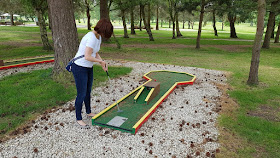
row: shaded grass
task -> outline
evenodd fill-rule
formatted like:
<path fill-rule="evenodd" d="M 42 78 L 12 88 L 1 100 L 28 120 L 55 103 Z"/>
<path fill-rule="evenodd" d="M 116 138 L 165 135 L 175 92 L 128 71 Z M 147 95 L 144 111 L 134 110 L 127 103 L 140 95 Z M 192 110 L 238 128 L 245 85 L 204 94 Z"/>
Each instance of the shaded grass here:
<path fill-rule="evenodd" d="M 33 118 L 36 113 L 41 113 L 45 110 L 55 106 L 59 106 L 70 100 L 74 99 L 76 95 L 76 91 L 74 82 L 71 82 L 69 85 L 65 86 L 53 81 L 51 77 L 52 69 L 47 69 L 45 70 L 36 70 L 32 72 L 28 73 L 21 73 L 3 78 L 0 81 L 0 94 L 1 92 L 0 101 L 1 102 L 0 109 L 1 113 L 0 126 L 1 135 L 2 135 L 16 128 L 26 121 Z M 93 87 L 96 87 L 108 79 L 106 74 L 100 66 L 94 66 L 94 80 Z M 129 73 L 133 69 L 124 67 L 109 67 L 110 73 L 110 78 L 115 78 Z"/>
<path fill-rule="evenodd" d="M 30 57 L 46 55 L 51 55 L 55 53 L 53 51 L 49 51 L 43 50 L 41 46 L 35 46 L 19 47 L 6 45 L 2 45 L 1 47 L 0 45 L 0 59 L 4 59 L 5 60 L 10 59 L 21 58 Z"/>

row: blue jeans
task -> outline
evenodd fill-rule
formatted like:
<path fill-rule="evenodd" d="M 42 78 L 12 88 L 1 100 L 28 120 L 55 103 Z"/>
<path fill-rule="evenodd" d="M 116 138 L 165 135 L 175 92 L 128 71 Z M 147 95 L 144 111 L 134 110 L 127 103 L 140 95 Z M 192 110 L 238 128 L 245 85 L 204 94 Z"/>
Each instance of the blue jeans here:
<path fill-rule="evenodd" d="M 85 103 L 86 111 L 87 114 L 90 114 L 91 112 L 90 102 L 91 98 L 91 94 L 93 79 L 93 68 L 90 68 L 79 66 L 74 63 L 72 65 L 72 72 L 75 79 L 76 86 L 77 92 L 77 96 L 75 102 L 76 119 L 78 120 L 82 120 L 81 112 L 82 110 L 82 106 L 83 102 Z"/>

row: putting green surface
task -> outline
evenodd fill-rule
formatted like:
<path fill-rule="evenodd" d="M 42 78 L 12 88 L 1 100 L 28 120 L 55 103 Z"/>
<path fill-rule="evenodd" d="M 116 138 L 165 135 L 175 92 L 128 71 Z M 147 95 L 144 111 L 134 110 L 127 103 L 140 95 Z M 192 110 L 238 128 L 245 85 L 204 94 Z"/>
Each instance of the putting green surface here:
<path fill-rule="evenodd" d="M 191 81 L 194 77 L 194 76 L 184 73 L 164 71 L 154 71 L 147 74 L 145 75 L 149 78 L 156 82 L 160 82 L 160 91 L 158 95 L 153 99 L 152 99 L 148 105 L 145 101 L 145 100 L 147 96 L 150 91 L 150 89 L 146 87 L 145 88 L 142 92 L 138 98 L 136 102 L 135 102 L 134 98 L 137 94 L 140 89 L 136 91 L 118 103 L 119 108 L 123 111 L 122 112 L 118 112 L 118 107 L 116 106 L 115 106 L 106 112 L 102 115 L 93 120 L 93 124 L 99 125 L 112 128 L 117 129 L 128 132 L 133 132 L 133 126 L 152 108 L 155 103 L 161 99 L 176 82 L 178 82 Z M 128 119 L 118 127 L 116 127 L 107 124 L 107 123 L 117 116 L 118 116 L 126 118 Z"/>
<path fill-rule="evenodd" d="M 27 59 L 22 60 L 7 62 L 6 61 L 4 66 L 8 66 L 13 65 L 22 64 L 36 62 L 41 61 L 54 59 L 54 57 L 41 57 L 37 58 Z"/>

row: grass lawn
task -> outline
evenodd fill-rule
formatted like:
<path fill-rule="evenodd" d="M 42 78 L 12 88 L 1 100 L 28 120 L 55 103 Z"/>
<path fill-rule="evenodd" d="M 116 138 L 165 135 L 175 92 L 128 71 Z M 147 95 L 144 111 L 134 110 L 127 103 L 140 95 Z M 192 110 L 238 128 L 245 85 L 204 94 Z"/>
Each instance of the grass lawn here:
<path fill-rule="evenodd" d="M 272 48 L 268 50 L 264 48 L 261 52 L 259 75 L 260 84 L 257 86 L 248 86 L 246 82 L 248 78 L 249 70 L 251 59 L 251 48 L 255 34 L 255 27 L 251 27 L 250 24 L 242 24 L 236 25 L 238 39 L 229 39 L 229 28 L 225 26 L 224 31 L 219 30 L 219 37 L 214 37 L 212 30 L 210 22 L 202 32 L 201 49 L 195 49 L 195 43 L 197 32 L 192 30 L 182 30 L 183 38 L 172 40 L 172 36 L 171 31 L 167 31 L 161 30 L 157 31 L 153 30 L 155 41 L 151 42 L 148 39 L 144 29 L 142 32 L 137 30 L 136 35 L 130 35 L 129 39 L 122 38 L 123 31 L 116 28 L 115 33 L 118 39 L 123 46 L 121 49 L 116 49 L 113 39 L 110 46 L 105 44 L 102 48 L 102 57 L 106 59 L 121 59 L 144 62 L 161 63 L 205 68 L 226 71 L 231 74 L 227 76 L 232 90 L 227 91 L 230 97 L 236 101 L 240 106 L 230 114 L 226 113 L 221 113 L 219 119 L 218 127 L 226 129 L 232 138 L 239 141 L 234 147 L 229 148 L 230 142 L 226 140 L 225 135 L 221 135 L 219 141 L 226 142 L 219 157 L 280 157 L 280 122 L 276 119 L 280 119 L 280 58 L 280 44 L 271 43 Z M 17 27 L 1 27 L 0 32 L 0 45 L 1 43 L 0 58 L 9 59 L 33 56 L 43 53 L 39 48 L 40 39 L 39 28 Z M 49 80 L 45 84 L 51 87 L 54 84 L 47 74 L 52 70 L 42 70 L 34 72 L 7 77 L 1 80 L 0 86 L 6 87 L 5 93 L 9 92 L 9 97 L 14 95 L 18 92 L 14 92 L 5 85 L 14 84 L 20 89 L 26 85 L 24 83 L 32 87 L 31 83 L 36 83 L 41 80 Z M 13 98 L 9 106 L 1 107 L 7 114 L 7 119 L 15 115 L 11 113 L 11 108 L 26 106 L 32 101 L 36 105 L 37 100 L 25 101 L 28 97 L 26 93 L 26 96 L 19 97 L 19 100 Z M 57 96 L 57 100 L 64 102 L 76 95 L 71 93 L 64 96 Z M 26 113 L 24 117 L 18 116 L 22 121 L 14 124 L 11 130 L 30 116 Z M 78 29 L 79 37 L 80 38 L 89 31 L 85 29 Z M 7 122 L 1 123 L 1 130 L 8 126 Z M 34 75 L 34 79 L 29 79 L 25 82 L 25 77 Z M 124 73 L 115 72 L 115 75 L 128 73 L 130 71 L 125 69 Z M 23 115 L 23 108 L 18 108 L 18 114 Z M 39 89 L 34 91 L 34 95 L 43 93 Z M 253 117 L 251 113 L 259 112 L 259 115 Z M 54 87 L 65 89 L 65 87 L 58 85 Z M 26 46 L 21 45 L 15 46 L 18 43 L 24 43 Z M 32 49 L 34 50 L 34 54 L 28 54 Z M 1 97 L 0 101 L 9 99 Z M 264 107 L 272 110 L 267 112 Z M 54 52 L 44 52 L 51 55 Z M 42 96 L 39 100 L 45 100 Z M 46 103 L 43 107 L 49 107 Z M 16 36 L 14 41 L 12 36 Z M 59 89 L 54 93 L 59 93 Z M 38 48 L 38 54 L 35 53 Z M 14 55 L 6 54 L 8 52 Z"/>

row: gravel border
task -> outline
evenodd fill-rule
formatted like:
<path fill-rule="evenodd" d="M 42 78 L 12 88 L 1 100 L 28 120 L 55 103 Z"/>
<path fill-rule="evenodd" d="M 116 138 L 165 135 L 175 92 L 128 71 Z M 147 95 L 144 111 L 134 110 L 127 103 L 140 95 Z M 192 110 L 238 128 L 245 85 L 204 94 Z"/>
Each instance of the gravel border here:
<path fill-rule="evenodd" d="M 221 93 L 215 84 L 226 84 L 226 78 L 223 72 L 219 71 L 190 67 L 148 63 L 117 61 L 107 60 L 108 65 L 132 67 L 133 69 L 130 74 L 107 82 L 106 85 L 93 89 L 92 94 L 92 111 L 97 114 L 108 106 L 128 93 L 133 89 L 142 84 L 142 76 L 147 72 L 154 70 L 166 70 L 187 72 L 196 75 L 197 79 L 194 84 L 184 87 L 176 88 L 161 105 L 156 111 L 140 129 L 136 135 L 106 128 L 102 128 L 98 126 L 93 126 L 89 129 L 80 129 L 75 125 L 74 100 L 70 101 L 60 108 L 50 110 L 37 118 L 29 127 L 30 131 L 4 142 L 0 144 L 0 157 L 101 157 L 185 157 L 189 156 L 200 157 L 213 157 L 216 153 L 220 152 L 219 145 L 217 141 L 219 133 L 215 125 L 217 120 L 219 103 L 218 102 Z M 43 67 L 47 68 L 52 66 L 52 64 L 42 64 L 39 65 L 7 70 L 4 72 L 0 71 L 0 78 L 9 74 L 31 71 Z M 89 125 L 91 120 L 85 116 L 85 111 L 82 116 Z"/>

